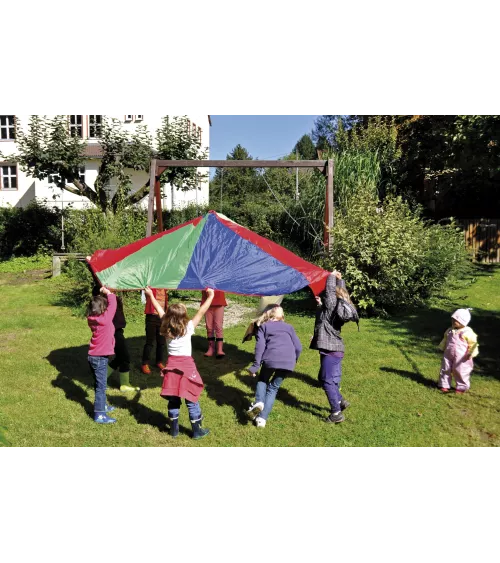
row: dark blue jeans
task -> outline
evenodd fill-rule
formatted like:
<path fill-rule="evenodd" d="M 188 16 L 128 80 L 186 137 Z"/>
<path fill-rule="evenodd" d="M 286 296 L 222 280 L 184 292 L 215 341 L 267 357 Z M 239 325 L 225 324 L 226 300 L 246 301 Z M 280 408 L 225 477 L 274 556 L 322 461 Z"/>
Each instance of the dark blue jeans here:
<path fill-rule="evenodd" d="M 341 411 L 340 404 L 343 398 L 339 390 L 342 372 L 342 359 L 344 358 L 325 355 L 320 353 L 320 361 L 321 363 L 318 378 L 327 396 L 332 412 L 337 412 Z"/>
<path fill-rule="evenodd" d="M 261 368 L 256 388 L 256 393 L 255 402 L 260 402 L 264 403 L 264 408 L 259 416 L 266 420 L 271 412 L 277 393 L 285 377 L 289 375 L 292 372 L 289 370 L 273 368 L 269 367 L 264 364 Z"/>
<path fill-rule="evenodd" d="M 108 356 L 90 356 L 89 354 L 88 359 L 89 365 L 94 377 L 95 389 L 95 398 L 94 413 L 104 413 L 106 406 L 107 369 L 108 363 Z"/>

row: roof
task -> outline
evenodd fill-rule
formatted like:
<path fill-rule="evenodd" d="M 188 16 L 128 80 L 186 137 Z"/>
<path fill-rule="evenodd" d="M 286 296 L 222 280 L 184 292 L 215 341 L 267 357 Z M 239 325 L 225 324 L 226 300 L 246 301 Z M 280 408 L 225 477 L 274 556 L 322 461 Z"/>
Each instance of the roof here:
<path fill-rule="evenodd" d="M 102 158 L 104 153 L 103 152 L 101 145 L 98 143 L 93 143 L 91 144 L 87 144 L 84 150 L 83 154 L 85 157 L 94 158 Z"/>

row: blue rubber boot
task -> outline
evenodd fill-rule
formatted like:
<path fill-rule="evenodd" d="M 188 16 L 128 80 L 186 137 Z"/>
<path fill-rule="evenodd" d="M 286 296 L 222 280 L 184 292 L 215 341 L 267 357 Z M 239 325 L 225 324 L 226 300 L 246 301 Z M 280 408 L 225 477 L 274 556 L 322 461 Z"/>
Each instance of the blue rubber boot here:
<path fill-rule="evenodd" d="M 94 422 L 101 424 L 108 424 L 115 423 L 116 419 L 109 417 L 106 412 L 95 412 L 94 415 Z"/>
<path fill-rule="evenodd" d="M 201 419 L 200 419 L 196 421 L 190 421 L 192 426 L 193 432 L 193 439 L 196 439 L 195 440 L 204 438 L 205 436 L 209 434 L 209 429 L 205 429 L 201 427 Z"/>
<path fill-rule="evenodd" d="M 169 418 L 169 432 L 170 436 L 174 437 L 174 438 L 178 436 L 179 432 L 179 422 L 178 417 L 176 418 Z"/>

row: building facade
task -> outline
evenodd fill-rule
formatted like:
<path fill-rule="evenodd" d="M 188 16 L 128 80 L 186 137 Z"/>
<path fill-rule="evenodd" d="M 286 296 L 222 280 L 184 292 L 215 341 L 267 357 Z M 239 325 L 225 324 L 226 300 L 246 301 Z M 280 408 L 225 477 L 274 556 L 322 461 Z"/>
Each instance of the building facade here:
<path fill-rule="evenodd" d="M 40 180 L 27 176 L 9 156 L 17 154 L 16 131 L 18 127 L 26 128 L 29 121 L 30 115 L 0 115 L 0 152 L 3 156 L 0 160 L 0 206 L 24 207 L 36 198 L 51 206 L 56 205 L 62 207 L 70 205 L 74 208 L 83 208 L 92 206 L 88 199 L 57 187 L 46 179 Z M 100 115 L 68 115 L 68 127 L 71 134 L 80 137 L 86 141 L 85 162 L 80 171 L 80 177 L 89 187 L 93 187 L 99 171 L 101 150 L 98 139 L 104 116 Z M 200 184 L 200 190 L 181 191 L 167 184 L 163 188 L 164 195 L 162 205 L 165 210 L 183 207 L 190 204 L 204 205 L 208 204 L 209 192 L 208 181 L 208 168 L 200 168 L 199 172 L 207 176 Z M 161 127 L 163 115 L 110 115 L 106 118 L 113 118 L 120 121 L 124 129 L 133 132 L 138 125 L 146 125 L 154 140 L 157 129 Z M 203 149 L 209 151 L 210 127 L 210 115 L 188 115 L 188 126 L 193 134 L 200 137 Z M 129 170 L 134 191 L 142 187 L 149 180 L 149 172 Z M 147 207 L 147 196 L 138 205 Z M 110 189 L 111 193 L 114 187 L 111 181 Z"/>

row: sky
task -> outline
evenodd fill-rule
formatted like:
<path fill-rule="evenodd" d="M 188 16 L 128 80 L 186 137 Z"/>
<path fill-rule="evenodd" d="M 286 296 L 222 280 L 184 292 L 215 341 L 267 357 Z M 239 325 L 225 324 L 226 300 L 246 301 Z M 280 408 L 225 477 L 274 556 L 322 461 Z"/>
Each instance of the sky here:
<path fill-rule="evenodd" d="M 296 143 L 303 135 L 311 132 L 317 115 L 211 115 L 210 142 L 210 160 L 224 160 L 237 144 L 243 145 L 254 159 L 261 159 L 276 160 L 290 153 Z M 216 170 L 211 169 L 211 176 Z"/>

